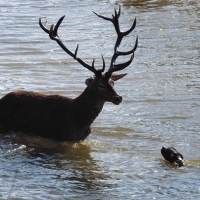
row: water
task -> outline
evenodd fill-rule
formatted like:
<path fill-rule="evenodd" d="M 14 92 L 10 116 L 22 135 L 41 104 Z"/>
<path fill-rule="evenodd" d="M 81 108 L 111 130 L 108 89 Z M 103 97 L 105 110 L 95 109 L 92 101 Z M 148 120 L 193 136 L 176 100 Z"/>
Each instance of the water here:
<path fill-rule="evenodd" d="M 84 81 L 92 74 L 63 52 L 40 28 L 38 24 L 38 17 L 47 17 L 49 25 L 56 22 L 62 15 L 66 16 L 59 30 L 59 35 L 72 51 L 79 43 L 79 50 L 78 54 L 83 60 L 91 62 L 93 57 L 96 58 L 96 66 L 101 66 L 101 53 L 103 54 L 108 66 L 113 49 L 116 36 L 111 24 L 95 16 L 92 11 L 109 16 L 113 13 L 113 7 L 120 4 L 122 8 L 122 14 L 120 18 L 121 29 L 125 30 L 130 27 L 135 16 L 137 17 L 137 26 L 134 32 L 122 42 L 122 49 L 130 49 L 134 44 L 135 36 L 139 35 L 139 44 L 133 63 L 125 71 L 129 74 L 114 85 L 124 100 L 118 107 L 108 102 L 92 126 L 92 132 L 85 142 L 74 144 L 57 142 L 44 138 L 14 133 L 0 136 L 0 173 L 0 199 L 165 199 L 198 199 L 200 191 L 199 181 L 200 177 L 200 159 L 199 155 L 200 125 L 199 121 L 200 117 L 200 57 L 199 50 L 200 20 L 200 4 L 197 0 L 189 1 L 169 1 L 165 0 L 151 1 L 116 1 L 112 0 L 93 1 L 89 0 L 83 1 L 73 0 L 67 2 L 63 0 L 57 1 L 7 1 L 1 0 L 0 5 L 1 30 L 0 47 L 0 93 L 1 97 L 11 91 L 21 89 L 43 92 L 49 94 L 57 94 L 75 97 L 85 89 Z M 164 161 L 160 153 L 161 146 L 173 146 L 179 150 L 187 161 L 188 166 L 183 168 L 176 168 Z"/>

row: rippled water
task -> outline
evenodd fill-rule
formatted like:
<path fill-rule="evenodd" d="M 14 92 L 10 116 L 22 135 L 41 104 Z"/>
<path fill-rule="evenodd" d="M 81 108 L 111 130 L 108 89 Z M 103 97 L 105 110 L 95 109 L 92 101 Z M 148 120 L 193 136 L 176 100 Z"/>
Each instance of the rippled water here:
<path fill-rule="evenodd" d="M 101 66 L 101 52 L 106 59 L 106 63 L 109 63 L 116 37 L 114 30 L 111 24 L 95 16 L 92 11 L 109 16 L 113 13 L 113 7 L 120 4 L 122 8 L 122 14 L 120 18 L 121 27 L 125 30 L 130 27 L 135 16 L 137 17 L 137 26 L 133 34 L 124 40 L 121 49 L 129 49 L 133 46 L 136 35 L 139 35 L 139 46 L 133 62 L 125 71 L 129 74 L 117 83 L 115 87 L 125 100 L 119 107 L 107 102 L 102 112 L 92 125 L 92 132 L 86 141 L 78 144 L 60 143 L 36 136 L 30 136 L 14 133 L 0 136 L 0 199 L 165 199 L 198 199 L 200 192 L 199 182 L 200 178 L 200 144 L 200 56 L 199 52 L 200 48 L 199 36 L 200 32 L 200 1 L 170 1 L 166 0 L 150 1 L 107 0 L 94 1 L 90 0 L 82 1 L 75 0 L 67 1 L 62 0 L 40 1 L 8 1 L 0 0 L 1 33 L 0 42 L 1 46 L 0 51 L 0 97 L 13 90 L 22 89 L 43 92 L 49 94 L 53 93 L 73 97 L 77 97 L 85 87 L 84 82 L 92 74 L 63 52 L 40 28 L 38 24 L 38 17 L 47 17 L 48 24 L 56 23 L 60 16 L 67 15 L 58 33 L 72 51 L 79 44 L 79 56 L 90 63 L 95 56 L 97 65 Z M 161 146 L 173 146 L 181 152 L 187 161 L 188 166 L 181 168 L 176 168 L 163 160 L 160 152 Z"/>

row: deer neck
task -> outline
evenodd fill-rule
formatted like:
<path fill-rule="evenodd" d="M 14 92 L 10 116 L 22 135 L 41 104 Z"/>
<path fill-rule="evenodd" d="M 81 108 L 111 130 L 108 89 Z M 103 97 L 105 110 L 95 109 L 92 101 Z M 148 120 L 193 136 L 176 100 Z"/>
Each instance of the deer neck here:
<path fill-rule="evenodd" d="M 90 126 L 101 111 L 105 102 L 106 101 L 101 100 L 98 95 L 97 92 L 93 92 L 90 88 L 86 88 L 82 94 L 76 98 L 71 102 L 70 110 L 70 118 L 69 120 L 72 125 L 73 128 L 68 130 L 70 132 L 70 136 L 68 139 L 73 141 L 78 140 L 78 141 L 83 140 L 90 134 L 91 130 L 90 131 Z"/>
<path fill-rule="evenodd" d="M 97 92 L 92 90 L 87 87 L 81 95 L 75 99 L 74 100 L 74 105 L 78 111 L 79 112 L 79 116 L 82 115 L 82 117 L 81 121 L 88 125 L 92 124 L 92 123 L 99 114 L 101 111 L 105 102 L 99 96 Z"/>

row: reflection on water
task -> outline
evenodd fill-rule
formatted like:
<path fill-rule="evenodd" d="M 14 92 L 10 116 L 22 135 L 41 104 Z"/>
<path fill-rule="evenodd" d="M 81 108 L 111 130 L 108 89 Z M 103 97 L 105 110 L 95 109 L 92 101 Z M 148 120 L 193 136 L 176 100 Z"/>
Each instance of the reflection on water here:
<path fill-rule="evenodd" d="M 156 9 L 160 9 L 163 6 L 173 5 L 174 3 L 174 1 L 168 0 L 159 0 L 155 1 L 143 0 L 134 0 L 136 1 L 128 0 L 123 0 L 125 1 L 121 0 L 123 1 L 119 1 L 122 2 L 124 6 L 133 6 L 140 9 L 145 11 L 152 8 Z"/>
<path fill-rule="evenodd" d="M 41 181 L 43 189 L 44 185 L 49 188 L 48 193 L 56 194 L 64 197 L 65 192 L 71 193 L 72 197 L 78 191 L 82 191 L 89 190 L 97 192 L 102 187 L 110 188 L 110 184 L 102 183 L 110 177 L 106 173 L 102 173 L 103 169 L 93 158 L 90 151 L 90 145 L 87 141 L 80 143 L 67 143 L 57 142 L 40 137 L 28 136 L 18 133 L 17 137 L 15 133 L 4 136 L 1 136 L 1 152 L 3 155 L 1 159 L 11 161 L 10 165 L 14 164 L 17 168 L 12 173 L 11 178 L 8 172 L 3 175 L 12 181 L 9 194 L 10 195 L 20 188 L 17 184 L 19 180 L 25 178 L 26 182 L 23 186 L 23 190 L 27 191 L 30 196 L 34 197 L 32 192 L 30 190 L 29 182 L 30 170 L 32 174 L 31 182 L 35 179 L 36 182 Z M 64 193 L 60 191 L 57 193 L 60 184 L 67 184 L 70 188 L 70 192 L 66 188 Z M 48 175 L 49 182 L 44 184 L 42 180 L 47 178 Z M 34 177 L 33 174 L 40 174 L 41 177 Z M 0 167 L 3 168 L 5 163 Z M 23 169 L 19 167 L 23 165 Z M 51 170 L 52 174 L 48 174 Z M 55 171 L 56 169 L 56 173 L 52 173 Z"/>
<path fill-rule="evenodd" d="M 119 94 L 123 96 L 123 103 L 118 106 L 107 103 L 100 115 L 92 125 L 92 133 L 85 142 L 76 144 L 70 143 L 62 143 L 34 136 L 14 133 L 0 136 L 0 172 L 0 199 L 148 199 L 199 199 L 199 170 L 200 162 L 199 158 L 200 104 L 200 66 L 199 44 L 200 26 L 199 22 L 200 6 L 199 1 L 167 1 L 162 0 L 152 1 L 113 1 L 81 1 L 77 0 L 63 1 L 16 1 L 0 1 L 1 32 L 0 65 L 0 96 L 17 89 L 33 90 L 50 94 L 57 94 L 75 97 L 81 93 L 85 87 L 84 82 L 91 74 L 67 55 L 52 41 L 43 33 L 38 24 L 38 17 L 48 17 L 48 25 L 56 22 L 64 13 L 66 17 L 59 30 L 59 35 L 68 47 L 73 50 L 79 44 L 79 55 L 83 60 L 91 62 L 92 58 L 96 58 L 97 64 L 101 65 L 101 53 L 105 56 L 107 66 L 110 61 L 116 37 L 113 27 L 104 20 L 99 20 L 91 11 L 95 11 L 110 17 L 113 12 L 113 5 L 122 5 L 122 14 L 120 18 L 122 29 L 126 30 L 132 23 L 135 16 L 137 17 L 137 25 L 134 33 L 122 43 L 122 49 L 130 49 L 133 43 L 132 38 L 139 35 L 139 45 L 132 65 L 126 69 L 127 75 L 124 79 L 117 82 L 115 87 Z M 189 166 L 181 168 L 176 168 L 163 160 L 160 150 L 161 146 L 173 146 L 179 150 L 187 161 Z"/>

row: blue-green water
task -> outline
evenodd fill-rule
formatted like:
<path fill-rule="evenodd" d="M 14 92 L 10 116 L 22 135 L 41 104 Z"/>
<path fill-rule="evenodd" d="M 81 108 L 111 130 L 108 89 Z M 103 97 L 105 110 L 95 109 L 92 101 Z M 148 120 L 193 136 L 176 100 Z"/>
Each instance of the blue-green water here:
<path fill-rule="evenodd" d="M 130 27 L 135 16 L 137 17 L 137 26 L 133 33 L 122 42 L 122 49 L 130 49 L 134 44 L 136 35 L 139 35 L 139 44 L 133 63 L 125 71 L 129 74 L 124 78 L 116 83 L 115 87 L 119 94 L 123 96 L 123 102 L 118 106 L 107 103 L 100 115 L 92 125 L 92 132 L 85 142 L 77 144 L 60 143 L 36 136 L 14 133 L 0 136 L 0 199 L 115 199 L 198 199 L 200 195 L 200 154 L 200 121 L 200 44 L 199 40 L 200 30 L 200 3 L 196 1 L 169 1 L 165 0 L 155 1 L 94 1 L 90 0 L 30 1 L 0 1 L 0 27 L 1 31 L 0 44 L 0 98 L 11 91 L 21 89 L 75 97 L 85 89 L 85 79 L 92 75 L 64 52 L 41 29 L 38 24 L 39 17 L 47 17 L 49 25 L 56 22 L 63 14 L 67 15 L 59 30 L 59 35 L 68 47 L 74 51 L 79 43 L 79 56 L 84 60 L 90 62 L 94 56 L 97 64 L 101 65 L 101 53 L 105 57 L 107 66 L 111 58 L 116 36 L 114 29 L 111 24 L 95 16 L 93 10 L 109 17 L 113 12 L 113 7 L 121 4 L 122 12 L 120 19 L 121 28 L 125 30 Z M 182 168 L 176 168 L 164 161 L 160 153 L 161 146 L 173 146 L 182 153 L 189 166 Z"/>

